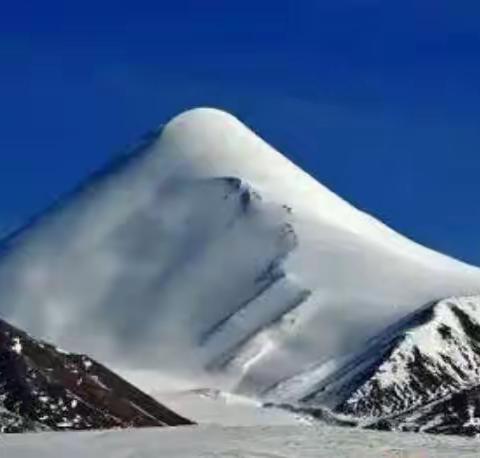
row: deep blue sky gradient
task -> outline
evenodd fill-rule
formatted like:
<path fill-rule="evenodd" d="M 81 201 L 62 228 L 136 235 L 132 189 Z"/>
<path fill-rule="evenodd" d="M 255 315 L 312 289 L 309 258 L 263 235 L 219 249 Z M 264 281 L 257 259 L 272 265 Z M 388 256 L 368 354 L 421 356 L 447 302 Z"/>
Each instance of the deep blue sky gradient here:
<path fill-rule="evenodd" d="M 421 243 L 480 265 L 480 1 L 466 1 L 283 0 L 271 1 L 188 0 L 154 1 L 22 1 L 3 3 L 0 15 L 0 232 L 5 233 L 64 193 L 144 132 L 187 108 L 203 105 L 220 107 L 233 112 L 270 142 L 336 192 Z"/>

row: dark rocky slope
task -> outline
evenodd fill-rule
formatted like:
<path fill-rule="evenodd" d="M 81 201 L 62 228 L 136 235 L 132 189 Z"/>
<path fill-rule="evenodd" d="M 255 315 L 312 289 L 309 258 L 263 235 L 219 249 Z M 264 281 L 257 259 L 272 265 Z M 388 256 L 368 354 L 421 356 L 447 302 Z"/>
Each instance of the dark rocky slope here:
<path fill-rule="evenodd" d="M 66 353 L 49 344 L 35 339 L 0 319 L 0 432 L 21 432 L 47 430 L 80 430 L 137 427 L 189 425 L 190 421 L 176 414 L 127 382 L 102 365 L 84 355 Z"/>

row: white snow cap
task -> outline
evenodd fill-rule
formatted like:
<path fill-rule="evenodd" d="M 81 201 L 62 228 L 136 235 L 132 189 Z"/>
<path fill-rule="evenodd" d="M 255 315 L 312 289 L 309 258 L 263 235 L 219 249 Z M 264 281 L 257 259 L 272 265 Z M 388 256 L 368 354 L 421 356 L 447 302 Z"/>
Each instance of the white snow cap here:
<path fill-rule="evenodd" d="M 0 314 L 39 336 L 73 351 L 82 351 L 124 370 L 157 371 L 164 377 L 212 377 L 219 387 L 258 392 L 312 364 L 344 356 L 385 325 L 429 301 L 449 296 L 480 293 L 480 271 L 408 240 L 342 200 L 262 140 L 232 115 L 211 108 L 200 108 L 178 115 L 131 160 L 93 178 L 80 190 L 9 241 L 9 248 L 0 260 Z"/>
<path fill-rule="evenodd" d="M 279 193 L 286 202 L 296 198 L 296 205 L 311 206 L 312 193 L 316 193 L 321 200 L 315 204 L 333 205 L 343 203 L 345 207 L 350 207 L 345 202 L 314 179 L 273 148 L 232 115 L 221 110 L 210 108 L 197 108 L 185 112 L 174 118 L 166 125 L 160 138 L 162 157 L 169 156 L 183 163 L 188 173 L 203 177 L 220 176 L 238 177 L 255 185 L 259 191 L 269 194 Z"/>

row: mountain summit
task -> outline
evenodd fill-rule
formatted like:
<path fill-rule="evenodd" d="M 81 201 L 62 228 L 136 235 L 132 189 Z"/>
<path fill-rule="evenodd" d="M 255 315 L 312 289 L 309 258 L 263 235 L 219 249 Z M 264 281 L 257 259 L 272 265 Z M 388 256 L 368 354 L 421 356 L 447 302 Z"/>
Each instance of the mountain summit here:
<path fill-rule="evenodd" d="M 67 349 L 82 351 L 125 371 L 161 371 L 175 377 L 212 377 L 214 385 L 258 394 L 315 364 L 332 368 L 371 337 L 400 318 L 427 303 L 447 297 L 480 293 L 480 270 L 423 247 L 399 235 L 375 219 L 348 204 L 284 157 L 231 115 L 214 109 L 200 108 L 182 114 L 144 139 L 136 149 L 86 181 L 82 186 L 0 244 L 0 315 L 39 337 L 53 341 Z"/>

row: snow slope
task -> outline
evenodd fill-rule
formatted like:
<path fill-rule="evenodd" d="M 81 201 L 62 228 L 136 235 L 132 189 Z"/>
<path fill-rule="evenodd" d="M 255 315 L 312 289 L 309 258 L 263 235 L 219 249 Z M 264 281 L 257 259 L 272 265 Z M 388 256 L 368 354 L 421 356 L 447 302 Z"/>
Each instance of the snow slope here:
<path fill-rule="evenodd" d="M 334 364 L 381 329 L 425 303 L 444 297 L 473 294 L 480 292 L 480 270 L 415 244 L 348 204 L 289 161 L 232 116 L 217 110 L 203 108 L 185 112 L 151 135 L 136 148 L 3 242 L 0 261 L 0 314 L 38 336 L 73 350 L 85 352 L 125 372 L 158 370 L 174 379 L 193 379 L 200 386 L 213 386 L 257 394 L 317 362 Z"/>
<path fill-rule="evenodd" d="M 463 438 L 417 434 L 375 432 L 352 428 L 316 427 L 295 427 L 290 425 L 267 427 L 187 427 L 101 432 L 50 434 L 8 435 L 0 440 L 0 456 L 11 458 L 48 458 L 57 457 L 80 458 L 91 457 L 114 458 L 131 458 L 135 457 L 150 458 L 166 457 L 171 458 L 203 458 L 207 457 L 238 458 L 382 458 L 450 458 L 456 456 L 464 458 L 478 458 L 478 441 Z"/>

